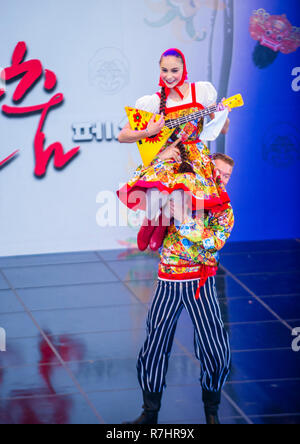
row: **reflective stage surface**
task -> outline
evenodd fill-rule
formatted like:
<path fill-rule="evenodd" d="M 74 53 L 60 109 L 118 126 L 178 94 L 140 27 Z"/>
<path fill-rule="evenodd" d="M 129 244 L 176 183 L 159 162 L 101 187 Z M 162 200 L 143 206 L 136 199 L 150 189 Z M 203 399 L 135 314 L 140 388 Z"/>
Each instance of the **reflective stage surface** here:
<path fill-rule="evenodd" d="M 141 254 L 134 250 L 117 250 L 0 258 L 0 326 L 6 332 L 6 351 L 0 351 L 0 424 L 7 424 L 80 424 L 99 423 L 116 424 L 136 418 L 141 412 L 142 399 L 136 375 L 136 357 L 145 338 L 145 322 L 148 306 L 154 294 L 157 273 L 158 257 L 152 253 Z M 300 242 L 296 240 L 260 242 L 228 243 L 221 255 L 221 265 L 216 279 L 219 299 L 224 321 L 230 336 L 232 351 L 231 375 L 224 388 L 220 414 L 221 422 L 225 424 L 300 424 L 300 350 L 300 340 L 294 335 L 298 326 L 300 336 Z M 166 424 L 205 424 L 199 382 L 199 364 L 193 353 L 193 329 L 188 315 L 183 311 L 178 324 L 159 421 Z"/>

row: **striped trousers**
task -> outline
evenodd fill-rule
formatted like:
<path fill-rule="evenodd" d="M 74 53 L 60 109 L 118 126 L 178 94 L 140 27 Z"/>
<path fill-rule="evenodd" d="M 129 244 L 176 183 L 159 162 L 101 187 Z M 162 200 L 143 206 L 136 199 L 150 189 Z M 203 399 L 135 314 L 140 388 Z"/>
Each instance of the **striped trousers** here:
<path fill-rule="evenodd" d="M 138 377 L 142 390 L 152 392 L 161 392 L 166 386 L 165 380 L 168 368 L 168 364 L 178 320 L 183 308 L 186 309 L 193 323 L 195 332 L 194 341 L 195 354 L 200 363 L 200 382 L 203 389 L 211 391 L 221 391 L 229 373 L 230 359 L 230 349 L 228 336 L 223 323 L 218 302 L 214 277 L 209 277 L 206 283 L 201 289 L 200 298 L 196 301 L 195 294 L 200 280 L 180 282 L 159 280 L 153 301 L 147 316 L 147 338 L 139 354 L 137 365 Z"/>

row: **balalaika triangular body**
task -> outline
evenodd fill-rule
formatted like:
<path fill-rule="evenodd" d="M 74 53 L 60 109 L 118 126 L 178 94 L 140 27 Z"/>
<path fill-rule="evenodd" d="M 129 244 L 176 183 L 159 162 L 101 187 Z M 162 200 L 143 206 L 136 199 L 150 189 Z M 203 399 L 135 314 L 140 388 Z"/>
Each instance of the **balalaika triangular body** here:
<path fill-rule="evenodd" d="M 152 161 L 173 133 L 174 129 L 183 124 L 196 119 L 199 119 L 218 111 L 218 105 L 214 105 L 200 111 L 174 119 L 169 119 L 165 121 L 165 125 L 161 131 L 157 135 L 139 140 L 137 143 L 143 163 L 145 167 L 149 166 Z M 153 113 L 141 110 L 131 107 L 125 107 L 131 129 L 135 131 L 143 131 L 147 128 L 148 124 L 152 117 Z M 239 94 L 223 101 L 222 103 L 231 107 L 232 108 L 243 106 L 244 104 L 241 94 Z M 161 116 L 159 115 L 155 115 L 155 122 L 159 120 Z"/>
<path fill-rule="evenodd" d="M 164 128 L 156 135 L 152 137 L 146 138 L 138 141 L 137 143 L 144 166 L 148 166 L 159 152 L 164 145 L 170 137 L 174 130 L 164 126 Z M 125 108 L 129 121 L 132 130 L 139 131 L 143 131 L 147 128 L 148 124 L 152 117 L 153 113 L 141 110 L 134 108 L 127 107 Z M 155 122 L 159 120 L 161 116 L 156 114 Z"/>

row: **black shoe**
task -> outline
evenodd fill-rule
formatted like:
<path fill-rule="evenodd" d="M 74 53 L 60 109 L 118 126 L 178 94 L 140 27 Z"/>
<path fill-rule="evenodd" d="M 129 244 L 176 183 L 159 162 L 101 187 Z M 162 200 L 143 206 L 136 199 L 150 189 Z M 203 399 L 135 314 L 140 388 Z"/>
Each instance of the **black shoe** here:
<path fill-rule="evenodd" d="M 124 423 L 122 424 L 157 424 L 158 419 L 158 415 L 157 413 L 153 413 L 147 412 L 144 411 L 138 418 L 133 421 L 122 422 Z"/>
<path fill-rule="evenodd" d="M 206 424 L 220 424 L 219 417 L 218 419 L 218 414 L 213 415 L 209 414 L 206 414 Z"/>
<path fill-rule="evenodd" d="M 144 403 L 143 408 L 144 410 L 140 416 L 136 420 L 129 422 L 125 422 L 122 424 L 157 424 L 158 418 L 158 413 L 160 409 L 161 404 L 162 392 L 149 392 L 143 391 L 143 397 Z"/>
<path fill-rule="evenodd" d="M 216 392 L 210 391 L 203 389 L 203 398 L 205 413 L 206 419 L 206 423 L 209 424 L 220 424 L 220 422 L 218 416 L 218 411 L 221 399 L 221 391 Z"/>

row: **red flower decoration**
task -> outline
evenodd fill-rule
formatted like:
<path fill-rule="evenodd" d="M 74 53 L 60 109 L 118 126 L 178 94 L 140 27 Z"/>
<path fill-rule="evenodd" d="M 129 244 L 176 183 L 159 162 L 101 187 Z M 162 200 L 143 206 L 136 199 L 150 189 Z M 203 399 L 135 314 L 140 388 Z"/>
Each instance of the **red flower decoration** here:
<path fill-rule="evenodd" d="M 153 136 L 146 138 L 146 141 L 150 143 L 156 143 L 161 141 L 163 133 L 163 131 L 162 129 L 159 133 Z M 142 126 L 141 129 L 141 131 L 145 130 L 147 128 L 148 124 L 146 121 Z"/>
<path fill-rule="evenodd" d="M 142 117 L 140 113 L 138 112 L 136 112 L 133 116 L 135 124 L 136 123 L 140 123 L 142 121 Z"/>

